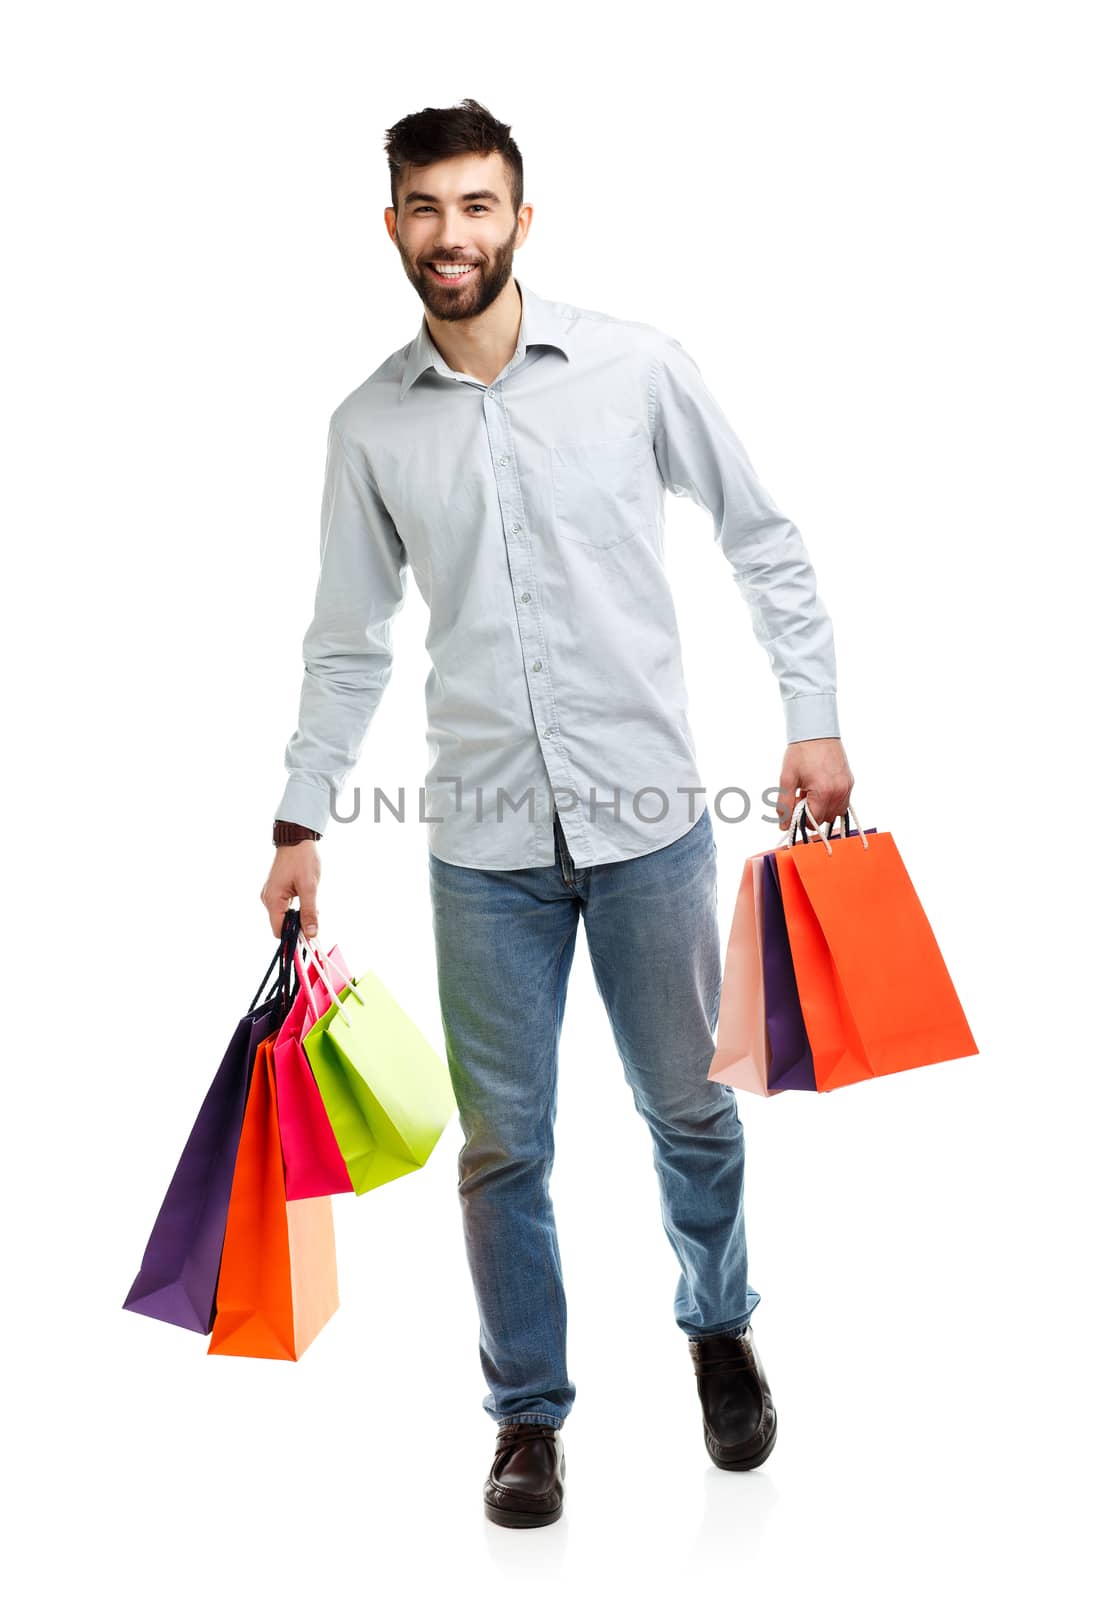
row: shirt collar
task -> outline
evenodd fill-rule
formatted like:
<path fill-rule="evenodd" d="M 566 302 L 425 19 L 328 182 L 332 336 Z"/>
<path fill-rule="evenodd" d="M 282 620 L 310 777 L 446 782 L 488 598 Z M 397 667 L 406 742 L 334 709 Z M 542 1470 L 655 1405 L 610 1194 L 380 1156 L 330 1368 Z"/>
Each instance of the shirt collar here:
<path fill-rule="evenodd" d="M 555 347 L 571 360 L 571 351 L 566 322 L 554 303 L 537 295 L 515 276 L 514 280 L 520 293 L 522 312 L 517 344 L 511 364 L 517 365 L 529 347 L 536 345 Z M 430 367 L 449 377 L 459 376 L 447 365 L 431 338 L 426 318 L 423 314 L 417 336 L 410 346 L 401 377 L 401 397 L 405 397 L 416 378 Z"/>

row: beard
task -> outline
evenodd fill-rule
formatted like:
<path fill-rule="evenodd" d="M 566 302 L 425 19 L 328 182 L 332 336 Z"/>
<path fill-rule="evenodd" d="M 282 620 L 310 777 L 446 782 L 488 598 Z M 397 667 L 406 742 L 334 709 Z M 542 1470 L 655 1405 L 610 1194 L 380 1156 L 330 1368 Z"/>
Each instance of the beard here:
<path fill-rule="evenodd" d="M 399 242 L 398 247 L 405 272 L 426 308 L 433 316 L 445 321 L 460 321 L 480 315 L 498 296 L 508 283 L 513 271 L 515 229 L 504 243 L 497 246 L 490 258 L 484 259 L 467 255 L 457 257 L 428 255 L 415 262 L 406 255 Z M 435 279 L 427 269 L 426 263 L 433 260 L 449 261 L 456 258 L 461 264 L 474 262 L 474 270 L 458 285 L 444 284 Z"/>

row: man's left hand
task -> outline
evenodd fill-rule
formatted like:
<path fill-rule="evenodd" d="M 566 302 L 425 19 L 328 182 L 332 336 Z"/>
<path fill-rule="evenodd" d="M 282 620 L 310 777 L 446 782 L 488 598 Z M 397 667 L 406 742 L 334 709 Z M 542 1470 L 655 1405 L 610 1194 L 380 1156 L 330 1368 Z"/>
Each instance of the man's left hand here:
<path fill-rule="evenodd" d="M 854 781 L 840 736 L 797 741 L 788 745 L 782 765 L 776 808 L 784 831 L 790 824 L 792 812 L 799 798 L 805 796 L 818 824 L 845 814 Z"/>

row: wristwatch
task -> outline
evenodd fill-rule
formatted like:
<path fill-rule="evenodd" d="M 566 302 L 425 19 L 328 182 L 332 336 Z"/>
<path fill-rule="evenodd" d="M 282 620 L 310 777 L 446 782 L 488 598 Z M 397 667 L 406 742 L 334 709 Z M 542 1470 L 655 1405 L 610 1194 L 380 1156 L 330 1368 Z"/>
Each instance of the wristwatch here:
<path fill-rule="evenodd" d="M 321 834 L 301 824 L 283 820 L 275 820 L 273 824 L 273 845 L 278 846 L 295 844 L 307 839 L 316 841 L 321 838 Z"/>

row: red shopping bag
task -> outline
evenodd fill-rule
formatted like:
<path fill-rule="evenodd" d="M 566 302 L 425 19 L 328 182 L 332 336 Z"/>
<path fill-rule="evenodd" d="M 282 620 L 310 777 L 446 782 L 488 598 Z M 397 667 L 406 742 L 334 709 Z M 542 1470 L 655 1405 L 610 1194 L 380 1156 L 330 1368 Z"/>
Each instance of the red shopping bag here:
<path fill-rule="evenodd" d="M 929 922 L 890 831 L 862 833 L 829 834 L 778 848 L 777 866 L 799 997 L 813 1058 L 817 1090 L 825 1091 L 870 1078 L 980 1053 Z"/>
<path fill-rule="evenodd" d="M 216 1316 L 207 1353 L 297 1360 L 339 1306 L 337 1267 L 331 1198 L 327 1196 L 290 1201 L 286 1199 L 277 1112 L 273 1051 L 276 1029 L 257 1048 L 235 1167 L 216 1294 Z"/>

